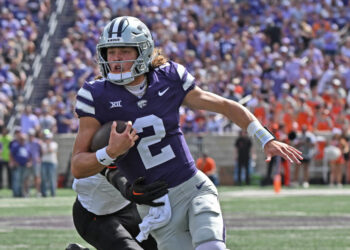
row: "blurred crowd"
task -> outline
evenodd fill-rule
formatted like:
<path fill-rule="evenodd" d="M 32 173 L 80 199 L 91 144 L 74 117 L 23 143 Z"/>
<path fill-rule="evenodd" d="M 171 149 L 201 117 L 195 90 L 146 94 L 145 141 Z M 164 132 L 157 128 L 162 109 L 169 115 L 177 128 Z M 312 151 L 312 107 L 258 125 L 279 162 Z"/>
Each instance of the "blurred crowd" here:
<path fill-rule="evenodd" d="M 160 47 L 168 58 L 184 65 L 195 77 L 199 86 L 216 94 L 238 101 L 249 109 L 281 140 L 297 143 L 294 139 L 301 136 L 305 130 L 315 135 L 316 153 L 312 156 L 322 160 L 327 142 L 323 134 L 334 136 L 340 134 L 348 142 L 350 113 L 350 0 L 280 0 L 253 0 L 249 1 L 231 0 L 109 0 L 104 1 L 90 0 L 74 0 L 72 5 L 75 15 L 75 24 L 67 30 L 67 35 L 62 41 L 49 81 L 49 92 L 38 107 L 23 108 L 21 123 L 23 133 L 27 133 L 31 127 L 39 133 L 45 129 L 58 133 L 76 132 L 79 125 L 74 110 L 75 94 L 85 81 L 90 81 L 100 74 L 95 59 L 95 47 L 102 29 L 112 18 L 122 15 L 129 15 L 138 17 L 150 27 L 156 47 Z M 4 117 L 13 105 L 14 98 L 20 98 L 31 60 L 35 53 L 38 24 L 47 18 L 50 8 L 50 1 L 13 0 L 4 2 L 1 9 L 0 27 L 3 35 L 0 39 L 0 121 L 4 122 Z M 181 126 L 184 133 L 204 134 L 209 133 L 238 132 L 236 127 L 224 117 L 211 112 L 192 111 L 183 106 L 181 110 Z M 345 155 L 344 147 L 339 147 Z"/>
<path fill-rule="evenodd" d="M 303 1 L 193 1 L 141 1 L 84 1 L 74 0 L 76 18 L 75 25 L 68 29 L 67 37 L 63 39 L 49 83 L 50 87 L 49 100 L 43 100 L 44 107 L 49 102 L 50 107 L 64 106 L 65 112 L 72 114 L 75 93 L 85 81 L 93 80 L 99 73 L 95 60 L 95 46 L 104 25 L 112 18 L 119 15 L 133 15 L 144 21 L 151 29 L 157 47 L 162 48 L 165 55 L 171 59 L 184 65 L 196 77 L 198 85 L 222 96 L 239 101 L 247 107 L 265 124 L 282 127 L 279 129 L 287 134 L 293 131 L 301 131 L 301 126 L 306 125 L 309 131 L 331 131 L 335 126 L 348 134 L 350 113 L 348 107 L 350 103 L 350 6 L 348 1 L 333 0 Z M 184 132 L 198 133 L 231 131 L 236 128 L 225 118 L 215 114 L 201 111 L 190 111 L 183 107 L 181 123 Z"/>
<path fill-rule="evenodd" d="M 32 63 L 37 52 L 37 49 L 40 42 L 39 37 L 39 28 L 41 24 L 47 20 L 50 12 L 50 0 L 1 0 L 0 3 L 0 87 L 0 126 L 3 126 L 11 114 L 15 103 L 23 98 L 22 96 L 27 78 L 30 73 Z"/>

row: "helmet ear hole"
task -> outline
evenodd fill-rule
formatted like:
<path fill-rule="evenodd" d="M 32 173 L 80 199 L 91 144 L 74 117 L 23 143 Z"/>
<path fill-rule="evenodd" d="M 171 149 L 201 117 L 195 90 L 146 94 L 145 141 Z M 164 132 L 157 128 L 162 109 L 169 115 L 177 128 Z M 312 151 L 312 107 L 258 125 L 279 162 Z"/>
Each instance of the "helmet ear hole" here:
<path fill-rule="evenodd" d="M 100 53 L 102 57 L 106 62 L 107 60 L 107 48 L 101 48 L 100 51 Z"/>

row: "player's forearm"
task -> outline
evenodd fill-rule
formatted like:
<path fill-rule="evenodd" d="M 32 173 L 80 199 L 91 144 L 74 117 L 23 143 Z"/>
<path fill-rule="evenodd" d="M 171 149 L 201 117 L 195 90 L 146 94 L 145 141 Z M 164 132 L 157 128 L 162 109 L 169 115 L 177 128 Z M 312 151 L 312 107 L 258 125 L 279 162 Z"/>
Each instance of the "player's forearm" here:
<path fill-rule="evenodd" d="M 237 102 L 227 99 L 213 93 L 201 90 L 201 89 L 197 87 L 188 93 L 184 100 L 184 104 L 193 109 L 203 109 L 214 112 L 223 114 L 224 115 L 236 124 L 243 129 L 247 129 L 248 126 L 251 122 L 256 120 L 255 116 L 246 108 L 242 105 Z"/>
<path fill-rule="evenodd" d="M 96 174 L 102 171 L 105 166 L 101 164 L 97 161 L 96 154 L 97 153 L 84 152 L 80 153 L 79 153 L 72 156 L 71 165 L 71 171 L 74 177 L 78 179 L 88 177 Z"/>
<path fill-rule="evenodd" d="M 223 113 L 223 114 L 236 124 L 241 128 L 245 130 L 246 130 L 249 124 L 253 121 L 257 120 L 256 118 L 247 108 L 240 104 L 236 102 L 229 100 L 225 100 L 224 104 Z"/>
<path fill-rule="evenodd" d="M 128 186 L 128 182 L 127 180 L 120 171 L 119 169 L 107 169 L 105 173 L 106 178 L 110 184 L 111 183 L 115 188 L 117 188 L 124 197 L 127 198 L 127 194 L 126 194 Z"/>

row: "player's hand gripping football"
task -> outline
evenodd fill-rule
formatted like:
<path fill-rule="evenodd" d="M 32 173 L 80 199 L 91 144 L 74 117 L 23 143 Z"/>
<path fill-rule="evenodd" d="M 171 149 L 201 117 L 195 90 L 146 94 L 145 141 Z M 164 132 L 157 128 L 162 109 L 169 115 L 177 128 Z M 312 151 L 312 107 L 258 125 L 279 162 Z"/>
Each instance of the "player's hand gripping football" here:
<path fill-rule="evenodd" d="M 126 198 L 137 203 L 138 204 L 143 204 L 155 207 L 159 206 L 163 206 L 165 204 L 162 202 L 154 202 L 154 200 L 163 196 L 168 193 L 167 184 L 166 182 L 162 181 L 157 181 L 153 183 L 149 184 L 145 184 L 144 181 L 144 177 L 140 177 L 132 184 L 126 184 L 128 185 L 126 191 Z"/>
<path fill-rule="evenodd" d="M 264 150 L 266 157 L 267 157 L 265 161 L 270 163 L 272 156 L 277 156 L 277 155 L 282 157 L 286 160 L 293 164 L 294 163 L 299 165 L 302 163 L 299 161 L 303 159 L 302 154 L 302 152 L 291 146 L 285 143 L 276 140 L 272 140 L 265 145 Z"/>
<path fill-rule="evenodd" d="M 111 158 L 115 158 L 127 152 L 130 148 L 134 146 L 135 142 L 139 137 L 136 130 L 132 128 L 132 124 L 131 121 L 127 122 L 125 130 L 121 133 L 116 132 L 117 124 L 117 123 L 118 122 L 114 121 L 111 126 L 111 130 L 108 145 L 106 149 L 107 153 Z"/>

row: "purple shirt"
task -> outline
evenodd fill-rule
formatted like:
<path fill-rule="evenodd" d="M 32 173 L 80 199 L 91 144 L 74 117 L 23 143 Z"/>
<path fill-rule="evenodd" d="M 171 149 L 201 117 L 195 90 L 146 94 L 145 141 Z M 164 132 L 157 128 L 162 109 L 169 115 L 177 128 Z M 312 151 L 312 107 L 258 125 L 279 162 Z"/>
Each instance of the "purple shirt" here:
<path fill-rule="evenodd" d="M 11 143 L 10 147 L 10 151 L 13 158 L 19 166 L 25 167 L 27 163 L 31 158 L 31 157 L 28 144 L 21 144 L 17 141 L 15 140 Z"/>
<path fill-rule="evenodd" d="M 138 132 L 139 138 L 136 143 L 129 151 L 126 157 L 116 164 L 124 173 L 128 180 L 132 181 L 141 176 L 146 176 L 146 183 L 151 183 L 157 180 L 163 180 L 167 182 L 170 188 L 176 186 L 191 178 L 195 174 L 197 170 L 182 132 L 179 126 L 179 109 L 187 93 L 194 88 L 195 84 L 194 78 L 183 66 L 170 61 L 166 64 L 160 67 L 150 71 L 147 75 L 149 85 L 146 92 L 142 98 L 138 98 L 123 87 L 104 80 L 100 80 L 87 83 L 80 89 L 77 96 L 76 111 L 79 117 L 88 116 L 94 117 L 102 124 L 114 120 L 132 121 L 134 127 Z"/>
<path fill-rule="evenodd" d="M 37 165 L 41 160 L 41 146 L 38 139 L 34 138 L 33 141 L 30 141 L 27 143 L 31 157 L 32 163 L 33 165 Z"/>

